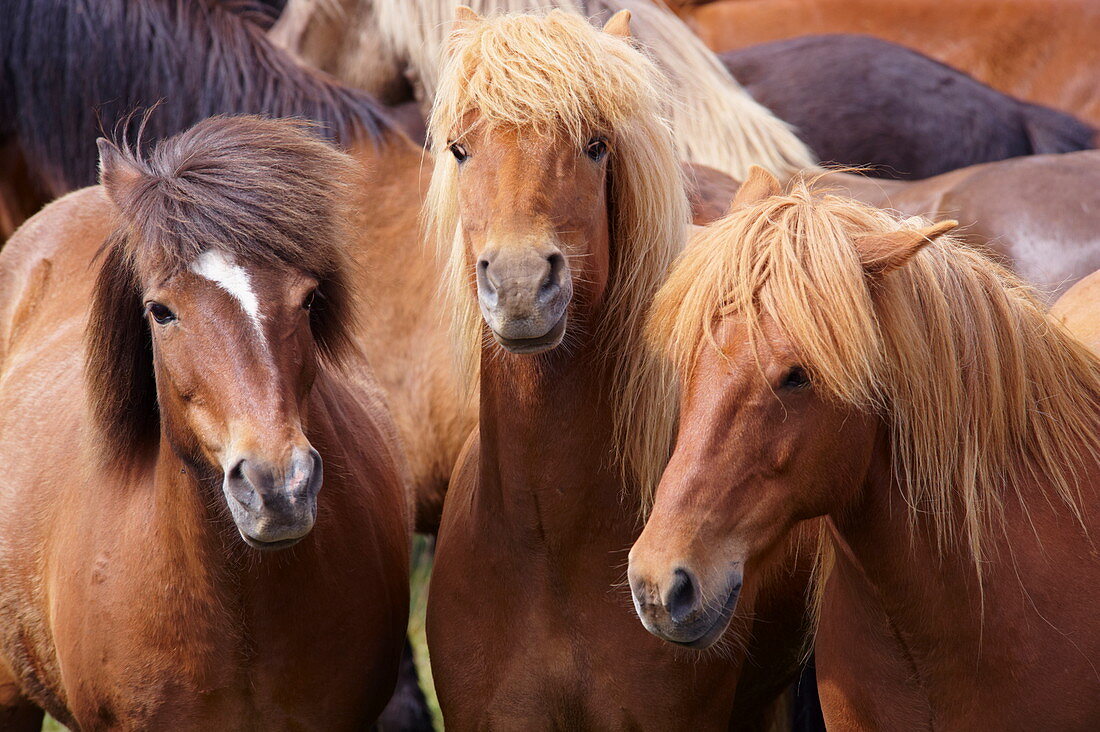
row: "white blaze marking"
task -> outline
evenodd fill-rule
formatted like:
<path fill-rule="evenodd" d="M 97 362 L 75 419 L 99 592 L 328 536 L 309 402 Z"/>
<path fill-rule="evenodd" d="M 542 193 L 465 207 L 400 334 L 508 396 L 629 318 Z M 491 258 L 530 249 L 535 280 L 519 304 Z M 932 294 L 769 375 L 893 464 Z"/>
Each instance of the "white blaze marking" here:
<path fill-rule="evenodd" d="M 192 272 L 213 282 L 233 296 L 251 320 L 262 340 L 263 336 L 258 298 L 252 288 L 250 278 L 246 270 L 232 261 L 231 257 L 218 250 L 206 250 L 190 266 Z"/>

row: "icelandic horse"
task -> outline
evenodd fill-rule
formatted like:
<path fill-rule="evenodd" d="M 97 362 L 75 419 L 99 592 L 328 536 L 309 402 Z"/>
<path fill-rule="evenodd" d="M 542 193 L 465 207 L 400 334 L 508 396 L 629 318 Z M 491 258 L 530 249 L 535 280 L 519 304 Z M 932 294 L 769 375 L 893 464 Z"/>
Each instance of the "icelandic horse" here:
<path fill-rule="evenodd" d="M 955 222 L 926 225 L 797 183 L 784 195 L 770 173 L 756 170 L 726 217 L 695 235 L 654 301 L 647 327 L 651 342 L 670 357 L 683 381 L 679 434 L 644 530 L 630 553 L 629 579 L 638 612 L 649 631 L 670 641 L 706 646 L 721 634 L 737 605 L 741 584 L 764 570 L 759 560 L 799 522 L 822 516 L 815 649 L 821 701 L 827 726 L 843 729 L 1088 729 L 1100 718 L 1100 678 L 1094 668 L 1100 645 L 1094 598 L 1100 572 L 1094 541 L 1100 525 L 1100 358 L 1055 322 L 1034 292 L 1014 274 L 947 234 Z"/>
<path fill-rule="evenodd" d="M 215 117 L 159 144 L 146 158 L 101 139 L 101 186 L 74 191 L 25 223 L 0 254 L 0 627 L 0 722 L 5 729 L 39 730 L 43 709 L 73 729 L 228 728 L 362 729 L 379 715 L 394 689 L 407 621 L 410 516 L 404 459 L 381 393 L 353 339 L 359 292 L 345 230 L 347 197 L 357 182 L 356 164 L 295 122 Z"/>
<path fill-rule="evenodd" d="M 572 13 L 482 18 L 460 7 L 429 124 L 436 162 L 425 210 L 429 230 L 449 255 L 448 276 L 459 360 L 479 389 L 479 423 L 454 470 L 439 532 L 427 614 L 427 632 L 434 679 L 445 721 L 456 728 L 726 729 L 731 721 L 756 720 L 796 674 L 802 645 L 808 566 L 766 582 L 752 610 L 738 616 L 724 653 L 701 658 L 650 637 L 633 619 L 623 580 L 625 552 L 637 535 L 643 499 L 667 459 L 675 416 L 671 374 L 642 343 L 643 313 L 685 237 L 690 213 L 670 129 L 661 112 L 668 99 L 658 69 L 629 43 L 628 13 L 615 14 L 602 31 Z"/>

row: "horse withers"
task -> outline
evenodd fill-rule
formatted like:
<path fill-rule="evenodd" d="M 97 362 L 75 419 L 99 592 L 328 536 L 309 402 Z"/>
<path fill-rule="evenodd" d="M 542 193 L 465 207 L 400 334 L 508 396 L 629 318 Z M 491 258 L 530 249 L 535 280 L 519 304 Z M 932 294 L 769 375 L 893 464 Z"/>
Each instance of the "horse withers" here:
<path fill-rule="evenodd" d="M 868 728 L 1087 728 L 1100 714 L 1100 681 L 1092 666 L 1100 648 L 1093 593 L 1100 571 L 1092 541 L 1099 523 L 1094 508 L 1100 483 L 1100 359 L 1056 323 L 1033 291 L 1010 272 L 948 234 L 954 221 L 926 226 L 799 183 L 785 196 L 771 176 L 760 169 L 744 186 L 730 215 L 698 234 L 656 298 L 649 325 L 653 341 L 670 354 L 685 382 L 678 439 L 644 531 L 630 553 L 630 583 L 641 618 L 652 633 L 680 644 L 705 647 L 721 634 L 738 602 L 742 582 L 767 569 L 761 561 L 799 521 L 823 516 L 815 658 L 823 709 L 829 726 Z"/>
<path fill-rule="evenodd" d="M 0 717 L 12 727 L 37 728 L 43 709 L 73 728 L 245 727 L 360 728 L 376 718 L 393 690 L 407 620 L 409 513 L 406 497 L 407 470 L 373 376 L 349 336 L 357 302 L 342 223 L 356 167 L 298 123 L 241 117 L 210 119 L 159 145 L 147 159 L 101 140 L 101 186 L 75 192 L 50 205 L 21 228 L 0 255 L 0 531 Z"/>

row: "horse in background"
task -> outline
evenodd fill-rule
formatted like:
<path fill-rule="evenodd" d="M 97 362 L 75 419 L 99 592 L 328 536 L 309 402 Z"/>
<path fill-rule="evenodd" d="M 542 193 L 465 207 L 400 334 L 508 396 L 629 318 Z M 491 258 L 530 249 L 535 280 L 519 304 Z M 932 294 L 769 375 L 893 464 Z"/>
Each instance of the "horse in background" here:
<path fill-rule="evenodd" d="M 1091 0 L 893 0 L 729 0 L 702 4 L 681 4 L 676 10 L 712 49 L 723 52 L 756 44 L 814 34 L 859 33 L 898 43 L 923 53 L 1015 98 L 1065 111 L 1094 126 L 1100 126 L 1100 81 L 1093 70 L 1100 66 L 1100 47 L 1094 42 L 1100 33 L 1100 8 Z"/>
<path fill-rule="evenodd" d="M 461 8 L 429 122 L 436 164 L 425 208 L 431 233 L 446 251 L 456 346 L 480 397 L 480 421 L 454 470 L 438 538 L 426 623 L 434 677 L 445 720 L 456 727 L 725 729 L 732 721 L 758 720 L 795 675 L 802 646 L 808 566 L 763 584 L 753 613 L 739 615 L 726 653 L 700 659 L 651 638 L 631 620 L 630 600 L 622 585 L 624 552 L 637 535 L 640 505 L 667 458 L 675 416 L 671 374 L 643 347 L 642 314 L 681 245 L 690 216 L 678 160 L 663 108 L 669 99 L 656 66 L 628 43 L 628 13 L 613 16 L 602 31 L 572 13 L 481 18 Z"/>
<path fill-rule="evenodd" d="M 1100 318 L 1096 315 L 1100 307 L 1100 270 L 1077 282 L 1056 301 L 1051 310 L 1053 316 L 1072 333 L 1093 350 L 1100 353 Z"/>
<path fill-rule="evenodd" d="M 1060 111 L 1019 101 L 987 86 L 968 75 L 902 46 L 865 35 L 818 35 L 766 43 L 721 54 L 722 62 L 755 99 L 795 128 L 797 133 L 825 164 L 862 167 L 870 176 L 905 179 L 924 178 L 972 165 L 1025 155 L 1068 152 L 1093 148 L 1096 129 Z"/>
<path fill-rule="evenodd" d="M 678 441 L 644 530 L 630 553 L 630 583 L 643 624 L 662 639 L 706 646 L 723 632 L 744 582 L 764 569 L 759 562 L 799 521 L 824 516 L 815 652 L 822 706 L 828 726 L 886 729 L 1087 728 L 1100 714 L 1100 681 L 1093 662 L 1100 650 L 1093 602 L 1100 569 L 1091 537 L 1100 527 L 1095 506 L 1100 483 L 1100 358 L 1056 324 L 1033 291 L 1010 272 L 947 234 L 955 222 L 924 225 L 798 183 L 784 196 L 771 175 L 760 169 L 746 183 L 729 215 L 696 235 L 654 301 L 648 329 L 653 343 L 670 356 L 684 382 Z"/>
<path fill-rule="evenodd" d="M 554 7 L 605 23 L 616 10 L 631 10 L 634 40 L 656 59 L 677 99 L 671 120 L 681 159 L 713 167 L 742 180 L 751 164 L 763 165 L 784 178 L 816 163 L 816 158 L 783 122 L 753 100 L 729 74 L 715 55 L 671 12 L 648 0 L 471 0 L 474 11 L 485 14 L 526 12 Z M 429 108 L 436 93 L 442 51 L 459 0 L 290 0 L 271 33 L 272 40 L 309 64 L 378 95 L 391 105 L 416 97 Z"/>
<path fill-rule="evenodd" d="M 379 716 L 394 687 L 407 619 L 410 515 L 404 459 L 382 395 L 353 339 L 359 299 L 344 223 L 357 166 L 297 123 L 242 117 L 209 119 L 142 156 L 101 140 L 102 186 L 77 191 L 50 205 L 19 230 L 0 255 L 0 527 L 0 685 L 7 728 L 39 729 L 44 709 L 69 727 L 288 727 L 361 728 Z"/>

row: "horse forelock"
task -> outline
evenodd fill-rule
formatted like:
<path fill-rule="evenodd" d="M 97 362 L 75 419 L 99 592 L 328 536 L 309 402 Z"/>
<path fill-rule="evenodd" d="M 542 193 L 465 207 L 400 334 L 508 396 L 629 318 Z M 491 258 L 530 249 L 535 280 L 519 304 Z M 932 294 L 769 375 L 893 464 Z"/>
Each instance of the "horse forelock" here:
<path fill-rule="evenodd" d="M 103 245 L 88 329 L 86 372 L 93 412 L 108 439 L 107 452 L 123 450 L 155 440 L 159 430 L 150 335 L 142 310 L 142 286 L 200 265 L 211 252 L 219 252 L 244 265 L 293 268 L 318 279 L 321 305 L 310 312 L 314 336 L 329 361 L 338 361 L 353 347 L 351 335 L 357 305 L 349 285 L 349 258 L 341 245 L 346 238 L 349 195 L 358 171 L 354 161 L 314 136 L 305 122 L 253 117 L 213 117 L 158 145 L 146 159 L 124 146 L 110 165 L 127 168 L 126 175 L 104 168 L 105 187 L 115 206 L 115 230 Z"/>
<path fill-rule="evenodd" d="M 613 362 L 615 405 L 615 462 L 625 469 L 645 506 L 668 457 L 676 410 L 671 375 L 662 360 L 654 358 L 643 342 L 643 314 L 681 247 L 689 215 L 681 169 L 666 114 L 669 97 L 662 77 L 652 62 L 621 38 L 600 31 L 578 16 L 555 10 L 546 15 L 501 16 L 480 22 L 454 34 L 429 126 L 436 163 L 424 210 L 427 229 L 449 263 L 445 281 L 454 316 L 452 327 L 460 362 L 474 381 L 482 337 L 482 320 L 471 291 L 462 236 L 455 235 L 459 228 L 457 165 L 445 149 L 472 117 L 479 126 L 528 129 L 556 136 L 578 145 L 597 132 L 610 137 L 611 271 L 606 303 L 595 336 L 605 356 Z"/>
<path fill-rule="evenodd" d="M 679 17 L 651 0 L 470 0 L 469 5 L 480 14 L 521 13 L 551 7 L 578 17 L 595 16 L 604 21 L 620 9 L 631 11 L 631 31 L 638 44 L 655 59 L 676 100 L 670 111 L 676 141 L 681 158 L 713 167 L 742 180 L 752 164 L 760 165 L 785 178 L 801 169 L 813 167 L 817 160 L 789 126 L 757 102 L 738 84 L 718 58 Z M 450 45 L 447 39 L 454 13 L 454 0 L 426 0 L 416 3 L 405 0 L 374 0 L 375 20 L 383 36 L 414 69 L 428 99 L 434 99 L 448 72 L 444 65 Z"/>
<path fill-rule="evenodd" d="M 864 234 L 889 232 L 915 225 L 857 201 L 812 191 L 804 180 L 788 192 L 740 209 L 698 233 L 654 301 L 647 329 L 652 344 L 670 355 L 682 375 L 689 375 L 699 348 L 719 347 L 713 328 L 719 317 L 729 314 L 745 320 L 750 344 L 765 339 L 765 323 L 775 323 L 800 355 L 817 388 L 845 403 L 881 416 L 890 430 L 893 467 L 913 522 L 929 520 L 940 549 L 956 544 L 969 553 L 978 569 L 989 554 L 989 533 L 1003 521 L 1005 503 L 1024 482 L 1034 482 L 1057 494 L 1080 522 L 1079 475 L 1083 461 L 1100 460 L 1100 359 L 1057 325 L 1033 290 L 1006 269 L 952 236 L 939 236 L 897 271 L 873 281 L 865 274 L 854 240 Z"/>

